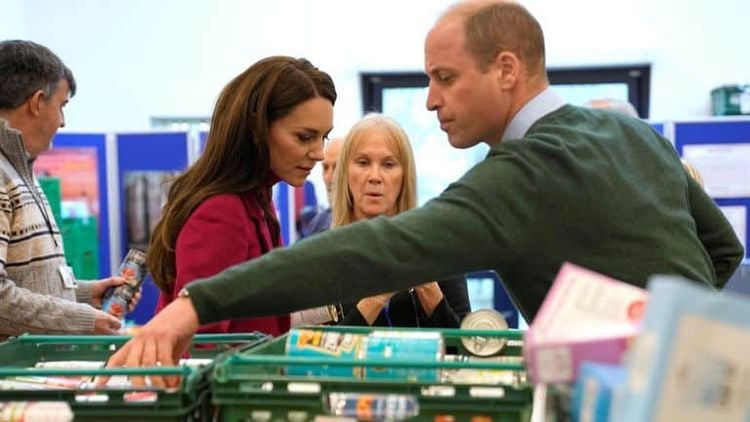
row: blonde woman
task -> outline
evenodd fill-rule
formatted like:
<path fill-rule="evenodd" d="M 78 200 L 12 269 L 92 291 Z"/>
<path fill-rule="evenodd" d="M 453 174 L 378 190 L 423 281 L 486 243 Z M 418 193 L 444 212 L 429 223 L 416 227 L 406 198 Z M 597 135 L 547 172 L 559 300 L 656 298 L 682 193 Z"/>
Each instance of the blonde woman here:
<path fill-rule="evenodd" d="M 353 126 L 346 137 L 339 156 L 333 182 L 332 209 L 332 227 L 340 227 L 360 220 L 381 217 L 391 217 L 416 206 L 416 172 L 414 156 L 407 135 L 395 120 L 380 114 L 369 114 Z M 413 288 L 404 291 L 394 292 L 363 298 L 351 303 L 344 303 L 336 306 L 338 323 L 344 325 L 362 325 L 416 327 L 458 327 L 463 316 L 470 312 L 470 307 L 465 278 L 462 276 L 422 283 L 417 279 Z"/>

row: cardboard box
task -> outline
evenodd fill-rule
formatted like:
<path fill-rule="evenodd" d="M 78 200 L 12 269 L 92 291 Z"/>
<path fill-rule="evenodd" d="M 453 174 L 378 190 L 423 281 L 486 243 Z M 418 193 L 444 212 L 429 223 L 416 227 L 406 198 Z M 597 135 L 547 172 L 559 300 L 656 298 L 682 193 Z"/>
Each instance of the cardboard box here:
<path fill-rule="evenodd" d="M 642 332 L 638 337 L 627 360 L 628 379 L 621 396 L 617 397 L 618 412 L 613 413 L 613 421 L 660 421 L 701 422 L 705 421 L 744 422 L 750 421 L 750 300 L 746 297 L 725 292 L 720 293 L 676 276 L 656 276 L 651 279 L 649 285 L 650 296 L 648 308 L 642 324 Z"/>
<path fill-rule="evenodd" d="M 631 340 L 637 334 L 648 296 L 645 290 L 566 262 L 558 274 L 552 287 L 524 338 L 524 355 L 531 379 L 535 383 L 568 383 L 576 379 L 581 362 L 588 361 L 611 364 L 619 363 L 622 355 L 628 348 Z"/>
<path fill-rule="evenodd" d="M 604 422 L 609 421 L 612 402 L 615 391 L 624 385 L 627 377 L 627 373 L 624 367 L 617 365 L 605 365 L 589 362 L 584 362 L 581 367 L 580 374 L 575 389 L 572 401 L 572 422 Z"/>

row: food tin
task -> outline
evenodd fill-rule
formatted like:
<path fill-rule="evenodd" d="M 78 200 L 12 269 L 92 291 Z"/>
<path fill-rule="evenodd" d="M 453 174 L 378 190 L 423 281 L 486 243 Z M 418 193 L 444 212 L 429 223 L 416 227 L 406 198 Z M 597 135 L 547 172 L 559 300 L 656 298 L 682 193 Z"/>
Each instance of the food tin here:
<path fill-rule="evenodd" d="M 470 313 L 464 317 L 460 327 L 461 329 L 482 330 L 506 330 L 509 328 L 507 322 L 502 314 L 492 309 L 481 309 Z M 465 336 L 461 338 L 462 343 L 466 350 L 473 355 L 484 357 L 496 355 L 502 351 L 506 341 L 504 338 L 496 337 Z"/>
<path fill-rule="evenodd" d="M 363 357 L 367 360 L 418 361 L 438 362 L 442 359 L 444 352 L 444 343 L 441 333 L 434 331 L 391 331 L 379 330 L 371 333 L 365 340 Z M 435 368 L 422 369 L 399 367 L 388 367 L 366 366 L 364 375 L 365 379 L 380 379 L 434 382 L 438 380 L 439 371 Z"/>
<path fill-rule="evenodd" d="M 102 310 L 111 314 L 116 317 L 123 319 L 128 310 L 130 302 L 140 288 L 145 278 L 146 272 L 146 253 L 135 249 L 130 249 L 119 268 L 118 275 L 126 280 L 125 283 L 116 287 L 110 287 L 105 293 L 103 299 Z"/>
<path fill-rule="evenodd" d="M 361 355 L 362 346 L 364 335 L 317 329 L 291 329 L 288 334 L 286 345 L 286 352 L 288 356 L 305 357 L 325 357 L 351 360 L 358 359 Z M 361 378 L 361 367 L 328 365 L 288 365 L 287 374 L 292 375 L 329 376 L 334 377 Z"/>

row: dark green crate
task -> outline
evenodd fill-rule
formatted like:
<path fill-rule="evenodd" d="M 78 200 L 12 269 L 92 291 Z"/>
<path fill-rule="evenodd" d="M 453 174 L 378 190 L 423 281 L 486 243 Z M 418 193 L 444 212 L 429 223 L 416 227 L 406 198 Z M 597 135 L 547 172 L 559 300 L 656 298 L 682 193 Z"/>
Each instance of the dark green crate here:
<path fill-rule="evenodd" d="M 529 421 L 531 413 L 533 391 L 530 385 L 464 384 L 452 384 L 441 382 L 417 382 L 401 380 L 377 380 L 285 375 L 285 369 L 289 364 L 409 368 L 451 368 L 506 369 L 523 372 L 525 368 L 519 363 L 477 362 L 444 362 L 363 360 L 298 357 L 285 356 L 286 334 L 255 348 L 230 352 L 217 358 L 212 379 L 213 403 L 217 406 L 222 421 L 269 420 L 313 420 L 318 416 L 331 415 L 327 402 L 328 393 L 337 392 L 407 396 L 419 402 L 419 415 L 408 420 L 430 421 L 439 420 L 467 421 L 487 420 L 507 422 Z M 522 333 L 516 330 L 500 331 L 441 329 L 446 347 L 463 355 L 468 355 L 459 338 L 467 336 L 504 337 L 510 341 L 502 351 L 507 356 L 521 356 Z M 374 330 L 369 327 L 324 327 L 328 330 L 366 334 Z M 393 329 L 404 332 L 414 329 Z M 322 329 L 319 327 L 304 327 L 312 329 Z M 485 392 L 484 397 L 475 393 Z"/>
<path fill-rule="evenodd" d="M 48 201 L 56 222 L 59 224 L 61 220 L 61 180 L 57 177 L 38 177 L 38 182 L 44 193 Z"/>
<path fill-rule="evenodd" d="M 0 379 L 18 376 L 143 375 L 182 375 L 181 385 L 175 390 L 151 389 L 159 394 L 155 402 L 145 403 L 126 402 L 123 397 L 135 389 L 49 390 L 0 390 L 0 401 L 67 401 L 74 413 L 75 420 L 182 421 L 210 420 L 213 412 L 210 403 L 210 376 L 212 364 L 197 368 L 177 367 L 101 369 L 38 369 L 33 367 L 37 362 L 79 360 L 105 361 L 130 338 L 125 336 L 65 336 L 23 335 L 0 344 Z M 235 347 L 252 348 L 270 339 L 267 335 L 259 333 L 248 334 L 200 335 L 195 337 L 190 353 L 191 358 L 213 358 Z M 76 398 L 92 393 L 108 398 L 106 402 L 85 402 Z"/>
<path fill-rule="evenodd" d="M 59 221 L 64 244 L 66 260 L 68 264 L 72 267 L 75 275 L 78 279 L 90 280 L 99 278 L 99 262 L 98 223 L 96 217 L 90 217 L 80 218 L 77 217 L 73 218 L 65 218 Z"/>

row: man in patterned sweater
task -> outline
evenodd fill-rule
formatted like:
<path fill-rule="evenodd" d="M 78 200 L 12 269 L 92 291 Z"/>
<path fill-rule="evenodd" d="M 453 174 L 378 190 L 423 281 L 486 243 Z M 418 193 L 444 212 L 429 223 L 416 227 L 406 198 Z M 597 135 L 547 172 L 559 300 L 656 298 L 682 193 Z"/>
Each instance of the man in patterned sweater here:
<path fill-rule="evenodd" d="M 76 281 L 71 269 L 66 264 L 61 236 L 46 198 L 35 179 L 31 169 L 34 159 L 41 153 L 49 149 L 56 131 L 64 125 L 63 108 L 75 92 L 76 86 L 72 73 L 55 54 L 45 47 L 29 41 L 12 40 L 0 42 L 0 339 L 26 332 L 41 333 L 82 333 L 113 334 L 121 326 L 118 319 L 98 309 L 103 295 L 108 287 L 122 284 L 125 280 L 117 276 L 93 282 Z"/>

